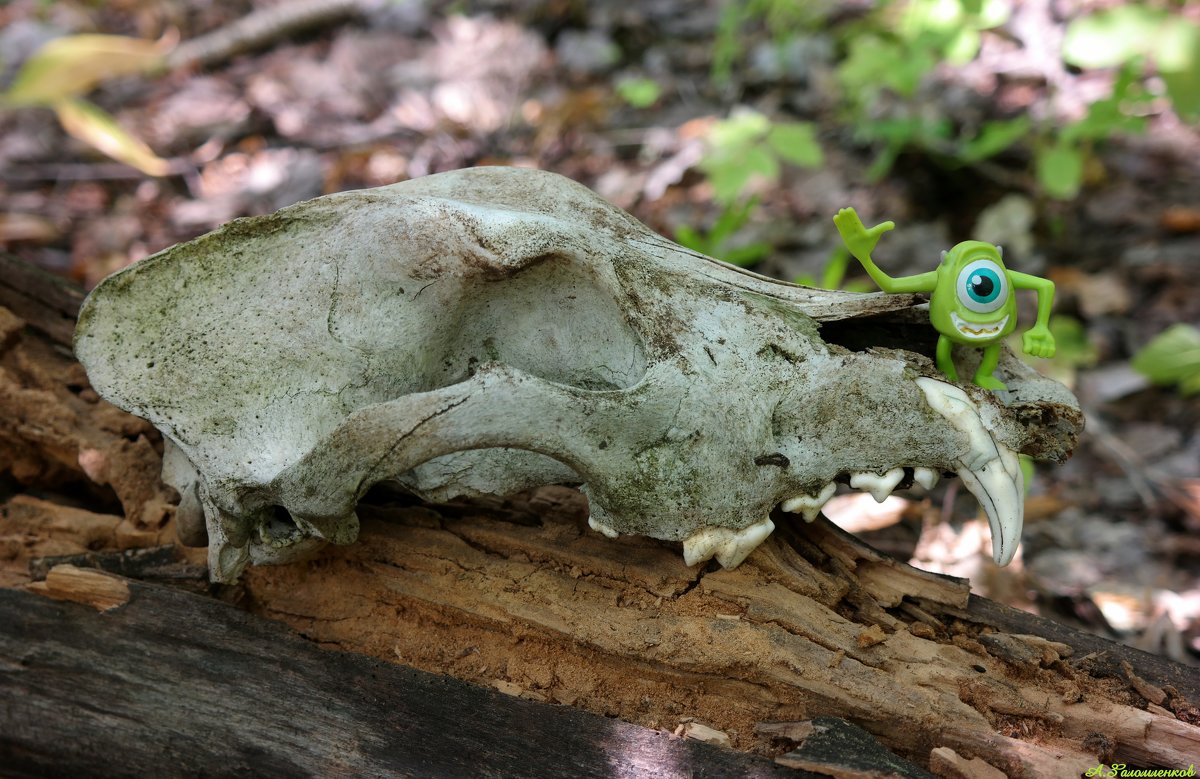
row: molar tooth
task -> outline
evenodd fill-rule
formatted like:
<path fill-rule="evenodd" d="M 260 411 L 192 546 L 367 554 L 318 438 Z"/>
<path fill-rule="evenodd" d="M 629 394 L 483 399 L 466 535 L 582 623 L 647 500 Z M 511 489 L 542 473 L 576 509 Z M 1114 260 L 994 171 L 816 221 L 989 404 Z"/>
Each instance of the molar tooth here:
<path fill-rule="evenodd" d="M 775 527 L 769 518 L 739 530 L 719 527 L 706 527 L 698 530 L 683 541 L 685 565 L 691 566 L 705 561 L 715 556 L 722 567 L 729 569 L 735 568 L 756 548 L 768 537 Z"/>
<path fill-rule="evenodd" d="M 929 405 L 969 438 L 970 450 L 958 460 L 958 475 L 968 489 L 978 500 L 987 514 L 992 534 L 993 557 L 998 565 L 1007 565 L 1015 554 L 1023 526 L 1024 494 L 1023 476 L 1017 456 L 1011 449 L 996 441 L 985 428 L 976 406 L 960 388 L 922 376 L 915 380 L 925 393 Z"/>
<path fill-rule="evenodd" d="M 590 528 L 611 539 L 619 536 L 619 532 L 606 524 L 597 520 L 593 517 L 589 517 L 588 523 Z"/>
<path fill-rule="evenodd" d="M 716 552 L 716 557 L 719 563 L 726 569 L 731 569 L 736 567 L 767 538 L 775 528 L 774 523 L 767 517 L 758 523 L 733 532 L 732 537 L 723 544 Z"/>
<path fill-rule="evenodd" d="M 940 479 L 940 475 L 938 471 L 931 468 L 923 467 L 915 467 L 913 477 L 914 482 L 920 485 L 926 490 L 932 490 L 936 485 Z"/>
<path fill-rule="evenodd" d="M 782 511 L 790 513 L 801 513 L 805 522 L 812 522 L 816 517 L 822 508 L 834 494 L 836 490 L 835 482 L 829 482 L 815 495 L 803 495 L 784 501 L 781 505 Z"/>
<path fill-rule="evenodd" d="M 889 470 L 882 475 L 868 472 L 856 473 L 851 473 L 850 484 L 852 488 L 869 492 L 876 501 L 882 503 L 891 493 L 896 486 L 904 478 L 904 470 L 901 466 Z"/>
<path fill-rule="evenodd" d="M 725 528 L 713 527 L 705 527 L 696 531 L 683 542 L 684 561 L 687 566 L 692 566 L 712 558 L 718 546 L 724 542 L 731 531 Z"/>

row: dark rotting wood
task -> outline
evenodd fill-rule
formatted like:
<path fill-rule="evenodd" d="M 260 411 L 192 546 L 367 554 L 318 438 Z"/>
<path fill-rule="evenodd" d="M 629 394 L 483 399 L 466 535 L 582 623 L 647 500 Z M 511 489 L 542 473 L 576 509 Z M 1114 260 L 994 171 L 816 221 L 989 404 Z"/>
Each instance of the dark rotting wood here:
<path fill-rule="evenodd" d="M 7 777 L 81 776 L 96 777 L 274 776 L 549 777 L 812 777 L 759 757 L 688 740 L 570 708 L 525 700 L 451 679 L 351 654 L 322 650 L 282 627 L 215 600 L 156 585 L 131 582 L 129 603 L 102 614 L 87 606 L 53 601 L 23 591 L 0 589 L 0 773 Z"/>

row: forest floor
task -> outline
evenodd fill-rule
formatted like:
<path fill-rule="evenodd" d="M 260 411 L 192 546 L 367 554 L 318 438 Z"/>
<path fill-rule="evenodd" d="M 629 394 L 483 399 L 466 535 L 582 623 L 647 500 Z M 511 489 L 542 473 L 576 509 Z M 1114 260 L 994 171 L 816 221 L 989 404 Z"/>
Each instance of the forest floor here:
<path fill-rule="evenodd" d="M 1200 400 L 1151 384 L 1129 365 L 1137 350 L 1174 322 L 1200 323 L 1200 138 L 1169 112 L 1153 116 L 1145 134 L 1112 138 L 1094 149 L 1080 195 L 1064 202 L 1046 198 L 1023 173 L 1029 158 L 1019 149 L 979 167 L 952 165 L 924 153 L 906 152 L 879 182 L 867 176 L 873 156 L 836 111 L 832 72 L 837 42 L 818 29 L 794 36 L 784 55 L 765 32 L 750 27 L 741 41 L 741 65 L 718 87 L 710 71 L 720 7 L 674 0 L 624 3 L 517 2 L 503 3 L 394 2 L 366 16 L 195 71 L 114 81 L 91 96 L 171 163 L 171 174 L 155 179 L 104 158 L 64 134 L 48 110 L 0 112 L 0 248 L 88 288 L 113 271 L 239 216 L 266 213 L 307 198 L 474 165 L 521 165 L 558 172 L 582 182 L 666 236 L 712 224 L 719 215 L 710 181 L 698 170 L 710 129 L 740 105 L 774 118 L 814 120 L 825 160 L 817 170 L 785 167 L 779 177 L 752 183 L 761 204 L 728 248 L 763 242 L 771 249 L 754 270 L 789 280 L 805 274 L 819 278 L 839 242 L 830 216 L 850 204 L 868 221 L 896 220 L 878 255 L 893 275 L 930 270 L 941 250 L 983 228 L 1003 236 L 1010 265 L 1057 282 L 1056 312 L 1080 324 L 1074 340 L 1038 367 L 1074 387 L 1089 426 L 1074 457 L 1062 467 L 1040 466 L 1030 488 L 1022 556 L 1006 570 L 992 566 L 974 500 L 952 482 L 875 507 L 847 494 L 825 513 L 888 553 L 927 569 L 969 577 L 979 593 L 1185 662 L 1200 664 Z M 0 7 L 0 84 L 11 78 L 17 61 L 54 35 L 88 31 L 154 37 L 176 28 L 185 40 L 233 21 L 251 9 L 242 1 L 79 4 L 17 0 Z M 923 107 L 964 124 L 1017 105 L 1035 110 L 1053 82 L 1060 102 L 1088 94 L 1092 80 L 1015 56 L 1007 76 L 948 70 L 917 97 Z M 76 482 L 81 468 L 0 475 L 0 500 L 22 493 L 104 513 L 123 495 L 82 490 Z M 652 79 L 662 94 L 647 107 L 634 108 L 614 86 L 631 77 Z M 1015 36 L 1038 20 L 1055 30 L 1047 3 L 1016 3 Z"/>

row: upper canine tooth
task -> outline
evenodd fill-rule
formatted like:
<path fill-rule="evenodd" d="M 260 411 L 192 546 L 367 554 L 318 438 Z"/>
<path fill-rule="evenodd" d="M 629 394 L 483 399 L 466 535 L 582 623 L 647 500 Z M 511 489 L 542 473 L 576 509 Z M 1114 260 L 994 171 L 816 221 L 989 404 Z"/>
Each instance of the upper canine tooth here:
<path fill-rule="evenodd" d="M 609 538 L 616 538 L 620 535 L 616 530 L 604 523 L 597 520 L 593 517 L 589 517 L 588 523 L 591 528 Z"/>
<path fill-rule="evenodd" d="M 1005 566 L 1013 559 L 1018 545 L 1023 524 L 1024 496 L 1024 480 L 1017 455 L 1006 447 L 998 444 L 1001 455 L 978 469 L 964 469 L 959 471 L 959 477 L 981 504 L 987 514 L 991 531 L 993 558 L 998 565 Z"/>
<path fill-rule="evenodd" d="M 979 468 L 985 463 L 999 455 L 996 443 L 984 426 L 979 414 L 979 410 L 962 389 L 953 385 L 926 377 L 918 377 L 916 382 L 924 392 L 930 406 L 949 421 L 954 427 L 967 436 L 970 449 L 961 459 L 970 468 Z"/>
<path fill-rule="evenodd" d="M 812 522 L 823 507 L 833 495 L 836 490 L 835 482 L 829 482 L 815 495 L 803 495 L 786 500 L 780 505 L 783 511 L 791 513 L 801 513 L 805 522 Z"/>
<path fill-rule="evenodd" d="M 896 486 L 904 477 L 904 470 L 901 466 L 889 470 L 882 475 L 867 472 L 859 473 L 852 473 L 850 477 L 850 484 L 852 488 L 859 489 L 870 493 L 876 501 L 882 503 L 891 493 Z"/>
<path fill-rule="evenodd" d="M 920 485 L 927 490 L 931 490 L 938 482 L 940 478 L 940 474 L 934 469 L 923 467 L 914 468 L 913 478 L 914 482 Z"/>
<path fill-rule="evenodd" d="M 769 518 L 739 530 L 719 527 L 706 527 L 696 531 L 683 542 L 685 564 L 691 566 L 709 559 L 714 556 L 724 568 L 731 569 L 736 567 L 756 548 L 768 537 L 775 527 Z"/>
<path fill-rule="evenodd" d="M 1007 565 L 1015 554 L 1023 525 L 1024 497 L 1023 477 L 1016 454 L 1006 446 L 994 440 L 984 426 L 977 407 L 960 388 L 926 377 L 916 379 L 931 407 L 967 436 L 970 446 L 969 451 L 958 460 L 958 475 L 987 513 L 993 540 L 993 557 L 998 565 Z"/>

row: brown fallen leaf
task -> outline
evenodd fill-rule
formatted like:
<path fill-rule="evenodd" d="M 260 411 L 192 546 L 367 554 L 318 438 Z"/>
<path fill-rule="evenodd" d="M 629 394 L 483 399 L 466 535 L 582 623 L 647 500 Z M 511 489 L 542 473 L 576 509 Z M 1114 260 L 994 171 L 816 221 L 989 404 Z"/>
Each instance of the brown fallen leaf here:
<path fill-rule="evenodd" d="M 1164 210 L 1160 217 L 1160 225 L 1166 230 L 1177 233 L 1191 233 L 1200 231 L 1200 208 L 1185 206 L 1173 206 Z"/>
<path fill-rule="evenodd" d="M 0 243 L 23 241 L 42 243 L 50 242 L 59 237 L 60 231 L 52 221 L 36 215 L 20 213 L 0 213 Z"/>

